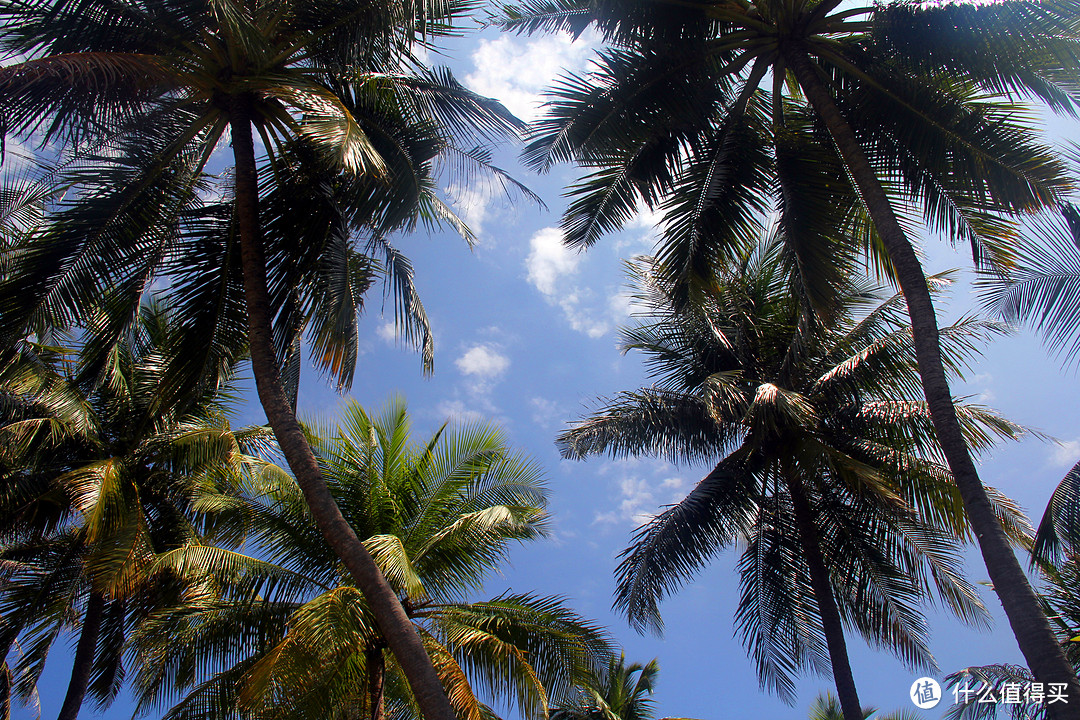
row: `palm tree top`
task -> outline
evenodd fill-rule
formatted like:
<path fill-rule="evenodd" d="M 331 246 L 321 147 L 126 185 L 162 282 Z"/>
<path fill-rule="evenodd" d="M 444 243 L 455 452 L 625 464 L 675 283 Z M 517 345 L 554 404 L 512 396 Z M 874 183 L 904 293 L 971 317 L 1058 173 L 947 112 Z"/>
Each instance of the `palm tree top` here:
<path fill-rule="evenodd" d="M 312 444 L 336 500 L 416 625 L 456 708 L 464 717 L 477 718 L 484 692 L 510 701 L 531 718 L 568 694 L 573 683 L 607 660 L 612 647 L 605 631 L 570 610 L 562 598 L 509 591 L 483 601 L 473 599 L 516 543 L 541 537 L 546 531 L 546 491 L 541 468 L 509 446 L 504 434 L 492 424 L 445 425 L 420 442 L 413 438 L 405 401 L 396 397 L 374 413 L 350 402 L 330 429 L 312 426 Z M 135 643 L 145 661 L 137 681 L 143 708 L 175 698 L 169 674 L 196 657 L 204 675 L 179 677 L 182 700 L 166 716 L 183 719 L 217 692 L 226 693 L 243 707 L 269 709 L 289 717 L 336 712 L 357 699 L 369 671 L 365 657 L 382 656 L 385 645 L 365 600 L 313 523 L 293 478 L 273 469 L 259 476 L 242 500 L 227 494 L 203 496 L 200 510 L 239 522 L 258 557 L 208 545 L 183 547 L 164 555 L 158 564 L 207 589 L 195 606 L 161 613 L 140 634 Z M 408 699 L 396 667 L 388 658 L 387 708 Z"/>
<path fill-rule="evenodd" d="M 1002 214 L 1037 210 L 1055 204 L 1075 187 L 1065 166 L 1032 128 L 1034 114 L 1027 100 L 1075 113 L 1080 96 L 1079 43 L 1072 4 L 1027 2 L 919 4 L 891 3 L 842 8 L 839 2 L 708 2 L 540 0 L 503 6 L 489 21 L 518 32 L 599 30 L 610 47 L 599 52 L 590 71 L 566 75 L 549 90 L 548 113 L 532 126 L 524 160 L 540 170 L 570 160 L 589 172 L 566 192 L 571 201 L 561 223 L 568 245 L 589 246 L 633 217 L 640 204 L 666 212 L 659 253 L 672 276 L 690 284 L 706 283 L 731 256 L 731 248 L 765 228 L 768 214 L 777 211 L 791 232 L 815 307 L 822 312 L 828 292 L 813 290 L 840 268 L 857 269 L 860 253 L 843 250 L 846 240 L 856 239 L 880 272 L 892 273 L 855 190 L 842 181 L 845 173 L 818 118 L 806 115 L 807 101 L 793 75 L 796 59 L 805 57 L 846 118 L 899 207 L 921 207 L 925 224 L 954 242 L 970 244 L 977 264 L 1009 267 L 1015 228 Z M 809 244 L 812 237 L 834 238 L 832 248 Z"/>
<path fill-rule="evenodd" d="M 66 628 L 79 627 L 79 641 L 63 717 L 73 718 L 86 692 L 101 708 L 110 705 L 124 681 L 124 644 L 131 631 L 153 606 L 175 602 L 179 592 L 173 575 L 147 576 L 157 554 L 194 541 L 208 542 L 221 529 L 205 523 L 195 507 L 201 494 L 235 492 L 268 466 L 258 455 L 268 455 L 272 442 L 268 428 L 231 428 L 231 366 L 220 367 L 214 381 L 191 387 L 184 397 L 169 403 L 160 392 L 166 370 L 163 360 L 179 329 L 168 307 L 151 304 L 143 308 L 137 321 L 104 365 L 93 368 L 28 341 L 0 356 L 0 468 L 6 482 L 0 497 L 0 577 L 0 645 L 5 656 L 18 643 L 24 650 L 12 664 L 15 698 L 30 698 L 53 643 Z"/>
<path fill-rule="evenodd" d="M 660 601 L 693 578 L 719 550 L 746 542 L 740 561 L 741 600 L 735 623 L 757 665 L 762 684 L 791 700 L 795 676 L 802 670 L 827 667 L 832 649 L 806 631 L 809 623 L 824 623 L 822 592 L 835 599 L 835 613 L 872 644 L 891 650 L 912 667 L 933 667 L 921 604 L 938 599 L 965 621 L 984 626 L 988 617 L 975 589 L 963 577 L 956 538 L 972 536 L 925 405 L 919 398 L 919 377 L 902 296 L 883 297 L 869 284 L 850 283 L 831 324 L 821 323 L 792 288 L 793 273 L 784 241 L 777 238 L 745 247 L 737 265 L 722 276 L 704 302 L 678 309 L 654 260 L 644 259 L 635 265 L 641 321 L 623 331 L 624 349 L 642 351 L 653 385 L 601 401 L 601 407 L 558 437 L 564 457 L 655 455 L 679 463 L 706 464 L 707 474 L 683 500 L 661 511 L 637 531 L 618 568 L 615 603 L 636 629 L 662 631 Z M 940 332 L 948 367 L 961 371 L 983 341 L 1000 329 L 995 323 L 968 317 Z M 957 409 L 970 445 L 979 451 L 1025 430 L 985 408 L 960 404 Z M 1030 529 L 1016 505 L 991 489 L 998 516 L 1016 542 L 1024 541 Z M 812 589 L 805 567 L 813 543 L 832 587 Z M 811 539 L 806 524 L 819 528 Z"/>
<path fill-rule="evenodd" d="M 89 3 L 60 0 L 38 3 L 7 0 L 0 5 L 0 46 L 5 54 L 28 58 L 0 69 L 0 88 L 5 88 L 6 132 L 21 134 L 40 132 L 43 145 L 53 139 L 81 139 L 130 118 L 133 112 L 172 98 L 182 108 L 199 108 L 200 118 L 187 141 L 206 132 L 204 144 L 213 147 L 226 129 L 229 99 L 240 94 L 259 98 L 253 119 L 271 148 L 286 139 L 301 136 L 335 149 L 335 158 L 352 171 L 380 173 L 386 169 L 361 127 L 326 85 L 387 83 L 416 68 L 412 47 L 454 33 L 454 26 L 477 7 L 471 0 L 375 3 L 345 0 L 306 2 L 276 0 L 261 2 L 172 0 L 165 3 Z M 478 103 L 460 112 L 442 96 L 428 94 L 426 110 L 455 125 L 455 129 L 491 138 L 521 125 L 496 103 Z M 72 92 L 73 87 L 96 88 L 96 93 Z M 419 88 L 433 75 L 412 78 Z M 458 101 L 471 97 L 460 86 Z"/>

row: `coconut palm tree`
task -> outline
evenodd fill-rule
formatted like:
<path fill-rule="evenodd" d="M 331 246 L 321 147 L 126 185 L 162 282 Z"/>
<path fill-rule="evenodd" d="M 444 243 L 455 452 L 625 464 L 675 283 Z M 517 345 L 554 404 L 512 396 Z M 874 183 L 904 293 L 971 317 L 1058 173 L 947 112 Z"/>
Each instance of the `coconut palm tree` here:
<path fill-rule="evenodd" d="M 51 188 L 28 172 L 0 174 L 0 278 L 5 277 L 11 258 L 12 249 L 20 243 L 27 233 L 39 226 L 42 222 L 46 203 L 54 194 Z M 0 717 L 11 717 L 11 708 L 13 675 L 7 657 L 11 648 L 2 650 L 0 658 Z M 6 477 L 11 469 L 0 466 L 0 474 Z"/>
<path fill-rule="evenodd" d="M 640 528 L 617 571 L 616 605 L 637 629 L 663 629 L 658 602 L 701 569 L 718 549 L 746 542 L 740 563 L 741 597 L 735 622 L 755 661 L 761 683 L 792 701 L 795 675 L 805 669 L 832 673 L 847 720 L 858 720 L 862 714 L 847 655 L 844 624 L 857 630 L 868 642 L 889 649 L 912 667 L 933 667 L 919 605 L 933 588 L 957 615 L 968 622 L 986 623 L 986 614 L 972 587 L 961 577 L 956 536 L 970 537 L 970 528 L 959 509 L 958 491 L 943 463 L 926 404 L 917 400 L 918 375 L 900 295 L 882 301 L 867 287 L 852 286 L 828 326 L 821 324 L 793 292 L 785 243 L 775 240 L 747 247 L 742 259 L 701 303 L 677 310 L 654 260 L 638 265 L 639 296 L 646 322 L 623 331 L 624 349 L 644 351 L 654 386 L 616 396 L 558 438 L 565 457 L 582 458 L 595 454 L 660 456 L 675 462 L 704 462 L 713 467 L 687 497 Z M 981 407 L 959 406 L 968 442 L 982 450 L 999 437 L 1016 437 L 1020 428 Z M 993 326 L 968 318 L 943 332 L 946 363 L 956 371 Z M 994 494 L 996 509 L 1015 537 L 1023 537 L 1025 522 L 1008 500 Z"/>
<path fill-rule="evenodd" d="M 94 191 L 84 193 L 97 210 L 98 221 L 67 227 L 79 242 L 38 243 L 24 256 L 19 289 L 0 293 L 8 334 L 18 335 L 28 318 L 54 308 L 62 319 L 80 318 L 106 294 L 113 301 L 115 325 L 124 326 L 125 310 L 148 286 L 174 242 L 198 232 L 208 215 L 197 211 L 206 195 L 202 170 L 227 135 L 234 164 L 229 202 L 208 219 L 231 228 L 197 244 L 202 264 L 171 266 L 188 280 L 182 301 L 210 300 L 200 307 L 224 338 L 245 330 L 260 400 L 285 458 L 299 482 L 320 527 L 367 596 L 388 643 L 405 670 L 428 719 L 452 720 L 452 711 L 422 643 L 396 597 L 333 502 L 296 417 L 281 358 L 301 316 L 318 324 L 322 344 L 355 314 L 354 270 L 338 227 L 365 227 L 374 246 L 385 247 L 385 234 L 418 221 L 460 223 L 436 196 L 431 161 L 447 152 L 456 167 L 488 166 L 484 147 L 518 128 L 518 122 L 498 104 L 469 92 L 445 72 L 424 70 L 414 52 L 453 32 L 455 22 L 476 6 L 471 0 L 368 2 L 364 0 L 168 0 L 163 2 L 140 0 L 1 0 L 0 54 L 21 59 L 0 70 L 0 107 L 4 131 L 74 145 L 83 156 L 107 165 L 93 173 Z M 284 269 L 268 239 L 266 191 L 299 157 L 315 156 L 322 165 L 307 174 L 317 179 L 329 167 L 337 179 L 322 183 L 350 191 L 342 212 L 347 221 L 328 224 L 326 213 L 277 213 L 287 223 L 302 224 L 307 233 L 292 236 L 308 266 L 336 260 L 328 279 L 279 281 Z M 295 302 L 298 284 L 337 302 L 338 312 L 322 316 Z M 320 353 L 333 371 L 350 370 L 349 352 Z M 242 313 L 219 301 L 226 291 L 241 292 Z M 134 162 L 134 169 L 105 161 L 118 156 Z M 409 268 L 392 252 L 399 276 Z M 311 234 L 324 239 L 313 245 L 304 242 Z"/>
<path fill-rule="evenodd" d="M 992 665 L 969 667 L 948 675 L 945 682 L 953 687 L 956 701 L 946 716 L 950 720 L 989 720 L 1000 717 L 1009 717 L 1019 720 L 1043 720 L 1054 704 L 1061 704 L 1060 689 L 1043 685 L 1039 694 L 1033 686 L 1034 678 L 1026 667 L 1002 663 Z M 1069 661 L 1080 671 L 1080 564 L 1074 549 L 1053 553 L 1052 560 L 1035 557 L 1039 573 L 1045 581 L 1039 596 L 1054 625 L 1055 632 Z M 988 693 L 997 702 L 980 702 Z"/>
<path fill-rule="evenodd" d="M 751 235 L 769 211 L 791 212 L 792 228 L 829 212 L 847 214 L 857 231 L 804 247 L 800 256 L 828 266 L 834 253 L 857 237 L 900 286 L 909 308 L 924 393 L 951 472 L 955 478 L 991 578 L 1027 662 L 1039 679 L 1069 683 L 1071 697 L 1080 697 L 1080 687 L 1057 644 L 979 480 L 948 385 L 931 293 L 909 234 L 915 223 L 905 209 L 921 206 L 924 223 L 955 241 L 970 242 L 977 264 L 1008 264 L 1014 230 L 1006 215 L 1053 206 L 1071 186 L 1064 167 L 1026 124 L 1029 112 L 1020 101 L 1041 101 L 1056 110 L 1076 111 L 1078 47 L 1075 2 L 1030 2 L 843 5 L 837 0 L 786 3 L 773 0 L 666 2 L 662 0 L 530 0 L 503 8 L 493 21 L 517 31 L 598 29 L 609 44 L 588 73 L 564 77 L 552 90 L 548 114 L 538 122 L 525 158 L 538 168 L 573 159 L 591 172 L 569 190 L 572 201 L 562 222 L 568 244 L 586 246 L 632 217 L 639 203 L 664 210 L 665 222 L 657 253 L 680 301 L 692 301 L 695 286 L 707 285 L 738 239 Z M 816 170 L 786 150 L 788 108 L 794 104 L 809 112 L 829 164 Z M 831 195 L 854 198 L 855 204 L 816 202 Z M 1080 702 L 1057 713 L 1080 719 Z"/>
<path fill-rule="evenodd" d="M 524 717 L 538 717 L 612 653 L 606 634 L 568 609 L 559 598 L 509 592 L 481 602 L 471 599 L 505 559 L 512 544 L 538 538 L 545 534 L 545 494 L 540 468 L 510 448 L 500 430 L 487 425 L 440 429 L 420 444 L 412 440 L 405 402 L 394 399 L 376 417 L 355 404 L 345 406 L 337 428 L 314 439 L 312 444 L 337 502 L 395 590 L 441 676 L 458 716 L 475 720 L 490 716 L 480 694 L 512 702 Z M 189 546 L 164 554 L 158 565 L 207 588 L 205 593 L 143 626 L 135 643 L 141 709 L 183 697 L 164 717 L 176 720 L 192 717 L 347 717 L 358 718 L 415 717 L 415 705 L 366 601 L 318 531 L 295 482 L 285 474 L 266 475 L 246 498 L 206 497 L 201 505 L 247 527 L 246 556 L 211 546 Z"/>
<path fill-rule="evenodd" d="M 638 663 L 626 664 L 625 655 L 621 655 L 617 660 L 613 656 L 603 672 L 593 674 L 586 683 L 579 687 L 573 701 L 552 709 L 547 720 L 654 720 L 653 707 L 655 703 L 651 698 L 659 671 L 658 661 L 654 659 L 644 666 Z"/>
<path fill-rule="evenodd" d="M 148 305 L 101 375 L 87 375 L 83 365 L 67 362 L 53 353 L 23 347 L 5 353 L 0 371 L 0 467 L 6 482 L 0 496 L 0 645 L 6 654 L 18 638 L 25 651 L 14 664 L 16 695 L 25 698 L 33 691 L 54 641 L 67 629 L 79 629 L 71 678 L 59 718 L 74 720 L 88 691 L 103 707 L 114 698 L 124 677 L 122 653 L 126 635 L 155 602 L 176 602 L 177 585 L 164 575 L 152 581 L 145 573 L 155 554 L 188 542 L 203 534 L 191 505 L 199 492 L 222 492 L 265 464 L 249 453 L 268 450 L 271 440 L 265 427 L 233 432 L 228 423 L 229 368 L 221 369 L 218 388 L 193 395 L 184 403 L 164 404 L 158 391 L 164 380 L 163 350 L 178 330 L 164 307 Z"/>
<path fill-rule="evenodd" d="M 817 697 L 810 709 L 808 716 L 809 720 L 843 720 L 844 716 L 840 707 L 839 701 L 828 692 Z M 879 716 L 875 708 L 864 708 L 863 713 L 865 720 L 917 720 L 918 715 L 904 710 Z"/>

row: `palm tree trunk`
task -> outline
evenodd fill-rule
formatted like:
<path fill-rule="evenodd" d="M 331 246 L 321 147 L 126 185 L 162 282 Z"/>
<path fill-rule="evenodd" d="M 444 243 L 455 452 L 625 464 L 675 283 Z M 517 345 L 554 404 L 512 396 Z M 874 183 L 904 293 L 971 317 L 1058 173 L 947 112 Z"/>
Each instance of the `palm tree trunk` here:
<path fill-rule="evenodd" d="M 89 597 L 75 654 L 71 676 L 62 707 L 57 720 L 76 720 L 88 687 L 105 606 L 104 594 L 92 592 Z"/>
<path fill-rule="evenodd" d="M 385 663 L 381 647 L 375 646 L 365 651 L 367 661 L 368 679 L 368 696 L 369 720 L 385 720 L 384 684 L 385 680 Z"/>
<path fill-rule="evenodd" d="M 936 316 L 923 270 L 914 251 L 896 217 L 887 196 L 851 128 L 830 95 L 804 50 L 791 48 L 784 56 L 816 113 L 824 120 L 840 155 L 853 178 L 889 256 L 907 304 L 922 383 L 936 433 L 956 483 L 990 577 L 1019 646 L 1037 682 L 1066 684 L 1070 701 L 1047 706 L 1051 717 L 1080 720 L 1080 685 L 1075 671 L 1066 659 L 997 518 L 969 452 L 956 415 L 941 356 Z"/>
<path fill-rule="evenodd" d="M 251 98 L 238 96 L 233 99 L 230 123 L 235 163 L 236 209 L 239 232 L 245 297 L 248 310 L 249 347 L 258 396 L 283 454 L 301 489 L 313 518 L 327 542 L 341 559 L 369 603 L 382 635 L 401 666 L 425 720 L 455 720 L 455 715 L 438 676 L 415 628 L 405 613 L 395 593 L 340 511 L 325 482 L 282 384 L 272 338 L 271 313 L 258 211 L 257 171 L 251 125 Z"/>
<path fill-rule="evenodd" d="M 792 499 L 795 520 L 806 561 L 811 584 L 821 617 L 823 630 L 828 648 L 834 681 L 845 720 L 864 720 L 850 664 L 842 622 L 832 589 L 829 573 L 825 565 L 814 521 L 814 512 L 799 482 L 785 473 L 785 481 Z"/>
<path fill-rule="evenodd" d="M 0 665 L 0 720 L 10 720 L 11 714 L 11 700 L 12 678 L 10 667 L 5 658 Z M 5 652 L 4 658 L 7 657 Z"/>

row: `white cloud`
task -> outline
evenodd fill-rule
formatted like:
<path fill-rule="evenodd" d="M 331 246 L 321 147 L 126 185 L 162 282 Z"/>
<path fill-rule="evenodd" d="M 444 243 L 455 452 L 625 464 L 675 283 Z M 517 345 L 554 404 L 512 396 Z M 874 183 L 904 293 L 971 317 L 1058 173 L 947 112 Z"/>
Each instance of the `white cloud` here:
<path fill-rule="evenodd" d="M 397 330 L 394 323 L 388 321 L 379 325 L 376 330 L 376 335 L 388 344 L 395 344 L 397 340 Z"/>
<path fill-rule="evenodd" d="M 991 387 L 994 379 L 992 373 L 977 373 L 971 380 L 971 384 L 978 386 L 977 401 L 985 404 L 994 402 L 996 399 L 996 395 L 994 391 Z"/>
<path fill-rule="evenodd" d="M 596 41 L 595 35 L 587 35 L 575 42 L 569 35 L 561 34 L 525 39 L 504 34 L 492 40 L 483 39 L 471 56 L 475 71 L 465 76 L 465 84 L 479 94 L 499 99 L 513 114 L 526 121 L 532 121 L 538 116 L 543 99 L 540 93 L 564 72 L 583 69 Z"/>
<path fill-rule="evenodd" d="M 595 513 L 593 524 L 613 524 L 631 523 L 636 526 L 642 525 L 663 510 L 663 506 L 677 502 L 685 495 L 682 491 L 684 483 L 682 478 L 670 475 L 671 468 L 668 464 L 657 461 L 631 460 L 611 462 L 601 470 L 601 474 L 608 474 L 613 468 L 620 471 L 613 500 L 615 504 L 611 510 Z"/>
<path fill-rule="evenodd" d="M 448 419 L 454 423 L 477 423 L 487 421 L 487 415 L 483 412 L 474 408 L 467 406 L 463 401 L 455 399 L 456 400 L 446 400 L 438 404 L 435 410 L 438 417 Z"/>
<path fill-rule="evenodd" d="M 1054 466 L 1064 468 L 1074 466 L 1080 459 L 1080 437 L 1071 441 L 1062 442 L 1056 445 L 1053 450 L 1051 456 L 1051 461 Z"/>
<path fill-rule="evenodd" d="M 650 210 L 644 203 L 639 201 L 636 214 L 631 220 L 624 225 L 624 229 L 614 241 L 613 246 L 617 252 L 628 248 L 638 253 L 647 253 L 651 251 L 662 229 L 663 211 L 659 210 Z"/>
<path fill-rule="evenodd" d="M 612 322 L 605 314 L 596 312 L 591 301 L 593 296 L 592 291 L 586 288 L 562 293 L 556 301 L 570 325 L 575 331 L 581 332 L 593 338 L 601 337 L 612 329 Z"/>
<path fill-rule="evenodd" d="M 559 423 L 563 418 L 564 414 L 559 405 L 554 401 L 541 397 L 535 397 L 530 399 L 530 404 L 533 409 L 532 419 L 538 425 L 543 428 L 548 429 Z"/>
<path fill-rule="evenodd" d="M 623 288 L 621 291 L 609 297 L 608 302 L 609 308 L 613 317 L 621 321 L 633 316 L 642 314 L 649 309 L 637 301 L 631 294 L 629 288 Z"/>
<path fill-rule="evenodd" d="M 505 425 L 509 422 L 502 417 L 499 409 L 493 399 L 493 391 L 511 365 L 511 359 L 503 352 L 500 343 L 490 342 L 475 342 L 463 347 L 459 356 L 454 362 L 458 370 L 464 377 L 455 384 L 448 397 L 436 406 L 436 412 L 439 417 L 468 421 L 495 420 Z M 501 334 L 499 328 L 489 328 L 482 332 L 488 337 Z"/>
<path fill-rule="evenodd" d="M 558 228 L 546 227 L 536 232 L 530 240 L 530 252 L 525 261 L 527 280 L 543 294 L 548 303 L 560 308 L 571 328 L 594 338 L 603 336 L 629 315 L 630 303 L 624 292 L 616 291 L 605 297 L 596 293 L 592 288 L 579 285 L 575 280 L 583 260 L 582 254 L 566 248 L 562 240 L 562 233 Z"/>
<path fill-rule="evenodd" d="M 489 345 L 479 344 L 470 348 L 454 362 L 463 374 L 475 376 L 484 379 L 496 379 L 506 371 L 510 364 L 510 359 Z"/>
<path fill-rule="evenodd" d="M 582 258 L 580 253 L 568 249 L 563 242 L 562 231 L 554 227 L 545 227 L 536 232 L 530 240 L 530 253 L 526 260 L 529 281 L 545 296 L 554 296 L 557 291 L 557 283 L 560 277 L 575 274 Z"/>

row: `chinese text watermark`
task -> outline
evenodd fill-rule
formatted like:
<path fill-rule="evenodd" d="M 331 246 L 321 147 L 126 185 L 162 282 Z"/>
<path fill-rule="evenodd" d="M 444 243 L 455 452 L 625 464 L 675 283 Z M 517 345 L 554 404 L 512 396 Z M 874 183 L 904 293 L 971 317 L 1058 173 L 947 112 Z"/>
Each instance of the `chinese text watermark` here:
<path fill-rule="evenodd" d="M 973 684 L 967 680 L 952 687 L 953 703 L 958 705 L 981 704 L 996 704 L 1017 705 L 1021 704 L 1050 705 L 1069 702 L 1066 683 L 1020 682 L 1005 682 L 993 685 L 978 681 Z M 910 687 L 909 696 L 915 706 L 921 709 L 930 709 L 936 707 L 943 698 L 941 686 L 935 679 L 927 677 L 919 677 Z"/>
<path fill-rule="evenodd" d="M 1005 682 L 996 687 L 978 682 L 974 688 L 966 681 L 953 687 L 954 704 L 986 703 L 1017 704 L 1026 703 L 1051 705 L 1057 703 L 1068 703 L 1066 683 L 1018 682 Z"/>

